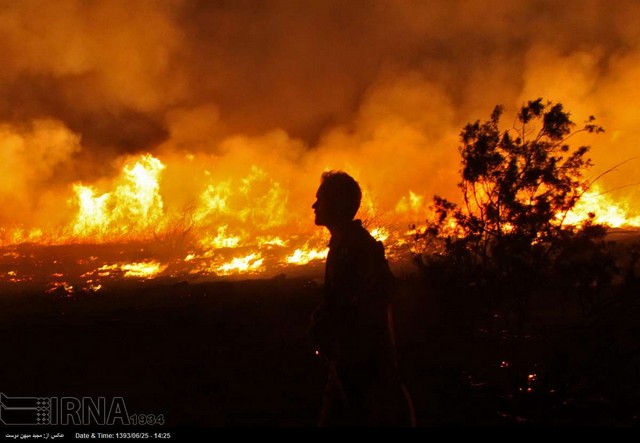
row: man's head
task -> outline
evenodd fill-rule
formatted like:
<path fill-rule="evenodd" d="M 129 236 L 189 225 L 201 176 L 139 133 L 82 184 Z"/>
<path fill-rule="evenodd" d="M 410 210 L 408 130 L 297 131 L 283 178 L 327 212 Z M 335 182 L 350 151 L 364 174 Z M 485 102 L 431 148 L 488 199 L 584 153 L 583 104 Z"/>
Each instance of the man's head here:
<path fill-rule="evenodd" d="M 321 184 L 316 194 L 316 200 L 312 207 L 315 212 L 315 225 L 324 226 L 330 227 L 339 225 L 353 220 L 359 208 L 361 200 L 361 190 L 357 182 L 350 176 L 344 172 L 340 171 L 331 171 L 322 173 Z"/>

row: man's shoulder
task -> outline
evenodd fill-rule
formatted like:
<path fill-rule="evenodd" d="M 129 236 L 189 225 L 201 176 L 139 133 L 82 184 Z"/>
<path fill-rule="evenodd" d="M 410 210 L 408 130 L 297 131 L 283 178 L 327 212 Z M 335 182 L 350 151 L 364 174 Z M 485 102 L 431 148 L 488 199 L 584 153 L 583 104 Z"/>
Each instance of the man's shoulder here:
<path fill-rule="evenodd" d="M 359 250 L 371 253 L 380 252 L 381 250 L 384 255 L 384 247 L 382 243 L 374 238 L 371 234 L 362 224 L 361 220 L 354 220 L 352 227 L 352 232 L 349 237 L 354 246 Z"/>
<path fill-rule="evenodd" d="M 371 235 L 369 231 L 365 228 L 360 220 L 357 219 L 352 222 L 350 230 L 351 230 L 349 237 L 355 241 L 370 242 L 371 240 L 376 241 Z"/>
<path fill-rule="evenodd" d="M 366 228 L 359 221 L 355 228 L 358 233 L 353 237 L 357 243 L 355 247 L 362 263 L 367 268 L 367 272 L 371 272 L 375 274 L 375 278 L 380 284 L 380 290 L 390 295 L 395 285 L 395 278 L 387 260 L 384 244 L 380 241 L 374 238 Z"/>

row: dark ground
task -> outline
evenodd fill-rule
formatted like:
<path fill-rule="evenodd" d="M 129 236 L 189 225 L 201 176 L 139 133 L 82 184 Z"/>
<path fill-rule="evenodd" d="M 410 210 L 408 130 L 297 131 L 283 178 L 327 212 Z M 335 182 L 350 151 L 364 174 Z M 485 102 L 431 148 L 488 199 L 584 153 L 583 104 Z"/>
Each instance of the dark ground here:
<path fill-rule="evenodd" d="M 219 427 L 236 426 L 305 427 L 314 426 L 325 380 L 324 365 L 313 353 L 305 335 L 309 315 L 320 298 L 320 288 L 311 278 L 281 278 L 277 279 L 191 283 L 166 281 L 126 282 L 90 296 L 64 297 L 40 292 L 7 294 L 0 298 L 0 341 L 1 345 L 0 392 L 10 396 L 63 397 L 124 397 L 129 413 L 163 414 L 168 427 Z M 501 313 L 475 312 L 472 304 L 443 299 L 428 293 L 419 275 L 403 276 L 394 307 L 401 372 L 413 397 L 418 427 L 530 425 L 573 426 L 632 426 L 640 423 L 640 323 L 637 292 L 628 287 L 591 314 L 574 315 L 563 307 L 563 321 L 531 321 L 528 329 L 518 329 Z M 561 314 L 555 301 L 549 312 Z M 537 311 L 544 312 L 544 302 Z"/>

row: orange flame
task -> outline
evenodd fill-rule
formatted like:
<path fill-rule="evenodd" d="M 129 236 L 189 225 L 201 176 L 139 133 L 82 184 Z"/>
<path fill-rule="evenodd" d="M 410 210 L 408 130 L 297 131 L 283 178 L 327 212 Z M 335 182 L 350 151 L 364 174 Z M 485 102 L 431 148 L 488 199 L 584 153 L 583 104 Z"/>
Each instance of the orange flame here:
<path fill-rule="evenodd" d="M 221 275 L 230 275 L 236 273 L 247 273 L 245 272 L 256 273 L 264 270 L 263 265 L 264 260 L 260 254 L 252 253 L 243 257 L 235 257 L 230 261 L 217 266 L 215 270 Z"/>
<path fill-rule="evenodd" d="M 160 175 L 165 166 L 160 160 L 150 155 L 143 155 L 133 166 L 125 165 L 117 187 L 113 192 L 107 192 L 97 196 L 95 188 L 74 183 L 73 188 L 77 198 L 79 207 L 73 226 L 73 234 L 83 239 L 105 240 L 115 236 L 130 234 L 140 234 L 162 222 L 164 214 L 159 181 Z"/>
<path fill-rule="evenodd" d="M 568 212 L 564 221 L 566 224 L 575 225 L 579 224 L 591 218 L 594 223 L 603 224 L 613 228 L 628 227 L 640 227 L 640 215 L 632 216 L 632 209 L 628 203 L 621 201 L 614 201 L 610 195 L 602 192 L 599 186 L 594 185 L 590 191 L 585 192 L 572 210 Z"/>
<path fill-rule="evenodd" d="M 300 220 L 299 212 L 290 210 L 289 199 L 294 189 L 288 188 L 262 168 L 250 164 L 224 178 L 208 164 L 198 168 L 195 154 L 185 158 L 193 175 L 202 181 L 198 192 L 194 193 L 192 208 L 181 213 L 167 203 L 172 190 L 162 186 L 163 180 L 179 167 L 174 160 L 163 161 L 149 154 L 125 160 L 121 172 L 109 186 L 77 183 L 72 185 L 74 211 L 69 224 L 56 235 L 39 228 L 28 230 L 21 228 L 1 231 L 4 244 L 9 245 L 25 242 L 48 242 L 52 244 L 126 242 L 159 240 L 166 245 L 164 250 L 176 254 L 168 256 L 159 254 L 120 260 L 105 259 L 92 271 L 83 271 L 82 277 L 88 278 L 84 290 L 95 292 L 102 287 L 101 278 L 154 278 L 165 272 L 171 264 L 173 276 L 183 272 L 188 275 L 221 276 L 237 274 L 258 274 L 288 266 L 299 266 L 326 259 L 328 251 L 326 230 L 312 225 L 310 204 L 308 219 Z M 373 193 L 365 193 L 360 214 L 373 237 L 383 242 L 390 260 L 401 259 L 410 249 L 415 231 L 406 229 L 418 220 L 425 220 L 429 215 L 428 196 L 409 190 L 385 211 L 380 211 Z M 640 216 L 632 216 L 632 209 L 594 186 L 563 219 L 565 224 L 577 224 L 589 219 L 613 227 L 640 226 Z M 28 281 L 31 277 L 9 273 L 1 276 L 4 281 Z M 8 250 L 3 257 L 20 260 L 20 254 Z M 87 260 L 77 260 L 78 265 L 83 266 L 98 259 L 93 255 Z M 454 233 L 457 228 L 452 219 L 448 228 Z M 59 285 L 54 290 L 67 291 Z"/>
<path fill-rule="evenodd" d="M 314 260 L 321 260 L 325 259 L 328 253 L 328 248 L 320 250 L 306 247 L 295 249 L 294 253 L 286 257 L 286 262 L 289 264 L 303 265 L 308 263 Z"/>

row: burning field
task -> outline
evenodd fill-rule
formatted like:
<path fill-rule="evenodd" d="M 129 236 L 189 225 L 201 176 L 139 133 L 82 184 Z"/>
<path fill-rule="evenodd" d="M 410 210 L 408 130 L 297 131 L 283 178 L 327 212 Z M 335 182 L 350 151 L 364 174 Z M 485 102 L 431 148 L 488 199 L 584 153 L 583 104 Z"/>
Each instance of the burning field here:
<path fill-rule="evenodd" d="M 36 229 L 30 231 L 4 230 L 6 240 L 3 250 L 1 280 L 9 286 L 47 284 L 46 292 L 65 293 L 70 296 L 77 292 L 97 292 L 110 282 L 120 279 L 151 279 L 158 278 L 190 280 L 215 279 L 232 276 L 269 278 L 281 274 L 300 273 L 299 267 L 313 269 L 326 258 L 328 236 L 298 215 L 289 210 L 288 200 L 290 192 L 255 165 L 250 166 L 249 176 L 219 182 L 211 179 L 208 169 L 201 169 L 193 156 L 186 157 L 185 164 L 176 166 L 184 173 L 196 174 L 199 169 L 204 189 L 201 194 L 194 197 L 192 206 L 174 214 L 164 209 L 160 176 L 166 167 L 159 159 L 145 154 L 130 165 L 126 165 L 110 191 L 98 193 L 93 186 L 73 184 L 74 197 L 69 200 L 71 222 L 54 233 Z M 407 224 L 404 231 L 391 231 L 387 224 L 369 227 L 375 238 L 389 243 L 388 256 L 401 258 L 401 250 L 408 251 L 411 233 Z"/>
<path fill-rule="evenodd" d="M 429 406 L 429 396 L 440 382 L 454 382 L 438 372 L 438 361 L 473 385 L 479 373 L 446 352 L 446 344 L 460 345 L 460 355 L 474 351 L 462 345 L 465 335 L 417 313 L 451 308 L 434 306 L 413 259 L 423 251 L 417 235 L 434 216 L 433 198 L 436 194 L 459 204 L 460 132 L 465 124 L 485 118 L 496 105 L 505 105 L 504 130 L 514 130 L 518 107 L 539 97 L 563 104 L 578 125 L 595 116 L 604 133 L 575 133 L 567 143 L 591 146 L 585 188 L 572 211 L 556 215 L 565 225 L 603 224 L 628 261 L 640 226 L 640 141 L 638 75 L 640 71 L 640 7 L 636 1 L 460 1 L 416 2 L 403 0 L 219 2 L 192 0 L 135 1 L 27 0 L 16 2 L 0 0 L 0 297 L 5 307 L 4 337 L 8 340 L 19 323 L 30 318 L 66 344 L 53 372 L 61 379 L 50 385 L 34 381 L 40 374 L 4 371 L 13 386 L 0 385 L 0 393 L 15 388 L 54 396 L 59 388 L 82 394 L 82 379 L 115 393 L 131 380 L 113 364 L 106 365 L 116 378 L 97 378 L 68 363 L 79 350 L 72 344 L 76 328 L 90 334 L 80 342 L 87 349 L 94 338 L 108 356 L 120 356 L 119 344 L 134 335 L 156 352 L 162 348 L 153 337 L 162 336 L 168 351 L 184 361 L 197 361 L 232 385 L 228 390 L 193 364 L 190 368 L 207 392 L 232 409 L 187 414 L 180 406 L 163 405 L 177 415 L 173 423 L 226 424 L 312 424 L 315 404 L 301 379 L 318 368 L 311 359 L 290 367 L 294 381 L 283 379 L 277 361 L 291 361 L 307 352 L 302 336 L 308 313 L 319 296 L 329 238 L 327 231 L 314 225 L 311 206 L 323 171 L 344 169 L 362 186 L 363 200 L 358 216 L 374 237 L 384 243 L 388 259 L 402 283 L 400 310 L 403 350 L 414 365 L 410 373 L 424 407 L 421 424 L 455 423 Z M 294 396 L 279 403 L 289 415 L 302 403 L 301 416 L 287 419 L 250 416 L 270 410 L 267 400 L 251 407 L 252 390 L 277 397 L 255 377 L 244 392 L 233 378 L 235 368 L 261 367 Z M 534 369 L 533 357 L 515 362 L 498 343 L 491 361 L 474 360 L 473 365 L 514 374 L 513 390 L 537 387 L 545 369 Z M 177 361 L 145 354 L 151 366 L 141 364 L 131 349 L 124 351 L 126 363 L 142 372 L 160 368 L 154 383 L 182 370 Z M 492 327 L 475 325 L 503 344 L 500 315 Z M 198 356 L 204 351 L 229 360 L 222 369 Z M 631 294 L 638 266 L 624 280 L 624 294 Z M 91 370 L 98 371 L 103 361 L 97 351 L 89 356 Z M 192 335 L 217 336 L 215 343 L 195 344 Z M 175 375 L 190 395 L 200 395 L 184 381 L 193 374 Z M 24 344 L 45 353 L 32 331 Z M 150 383 L 133 395 L 157 398 Z M 442 393 L 446 413 L 458 414 Z M 236 333 L 242 348 L 228 351 Z M 9 353 L 23 355 L 23 344 L 15 344 Z M 172 308 L 195 324 L 171 317 Z M 479 423 L 495 423 L 494 418 L 476 417 Z M 537 128 L 522 128 L 523 139 Z M 430 351 L 440 356 L 430 367 Z M 204 397 L 197 398 L 198 408 L 208 404 Z M 506 422 L 517 421 L 511 408 Z M 171 398 L 183 398 L 177 387 Z"/>
<path fill-rule="evenodd" d="M 71 188 L 73 192 L 66 202 L 68 222 L 53 231 L 40 229 L 3 229 L 4 237 L 1 280 L 9 284 L 40 283 L 49 278 L 47 291 L 62 291 L 71 295 L 75 290 L 94 292 L 100 290 L 107 281 L 123 278 L 151 279 L 159 277 L 188 280 L 232 276 L 271 277 L 284 272 L 298 272 L 294 269 L 326 258 L 328 236 L 310 223 L 310 204 L 305 204 L 303 209 L 292 208 L 289 200 L 296 190 L 282 185 L 256 164 L 246 165 L 247 176 L 223 175 L 214 178 L 211 171 L 218 168 L 212 163 L 211 170 L 192 154 L 174 161 L 169 167 L 155 157 L 145 154 L 124 164 L 121 173 L 100 192 L 92 185 L 74 183 Z M 393 256 L 407 244 L 411 234 L 407 225 L 403 232 L 391 232 L 389 227 L 381 223 L 369 227 L 373 235 L 381 241 L 390 241 L 389 255 Z M 174 194 L 171 185 L 162 186 L 164 174 L 170 182 L 191 181 L 200 193 L 180 193 L 179 197 L 189 202 L 181 205 L 179 211 L 167 210 L 163 194 Z M 314 199 L 314 192 L 310 191 L 308 201 Z M 374 210 L 369 210 L 370 217 L 375 218 Z"/>
<path fill-rule="evenodd" d="M 221 6 L 195 1 L 137 2 L 135 6 L 119 1 L 88 3 L 69 0 L 56 7 L 36 0 L 2 5 L 0 15 L 3 28 L 0 119 L 0 201 L 1 281 L 3 286 L 38 280 L 51 287 L 95 291 L 111 277 L 173 277 L 272 276 L 325 257 L 327 235 L 313 225 L 310 208 L 322 171 L 341 168 L 352 174 L 363 187 L 365 200 L 359 216 L 387 248 L 394 262 L 404 260 L 411 247 L 411 227 L 429 219 L 433 194 L 456 197 L 458 135 L 464 123 L 482 118 L 498 103 L 507 107 L 507 122 L 525 100 L 545 97 L 564 104 L 577 123 L 595 114 L 606 132 L 592 139 L 579 135 L 571 142 L 592 144 L 593 178 L 600 176 L 566 222 L 577 223 L 591 212 L 612 227 L 640 225 L 637 151 L 636 80 L 640 57 L 635 2 L 618 2 L 614 9 L 602 2 L 481 5 L 471 0 L 453 6 L 381 0 L 346 6 L 329 1 L 304 6 L 269 1 L 257 9 L 242 4 Z M 59 260 L 39 252 L 49 245 L 62 252 L 67 244 L 80 255 Z M 101 253 L 84 253 L 94 244 Z"/>
<path fill-rule="evenodd" d="M 72 193 L 66 202 L 69 221 L 53 230 L 38 228 L 3 228 L 3 245 L 0 263 L 0 282 L 9 290 L 42 287 L 45 292 L 71 296 L 77 293 L 95 293 L 110 283 L 122 279 L 165 279 L 195 281 L 233 276 L 268 278 L 283 274 L 298 275 L 306 268 L 317 272 L 328 251 L 328 235 L 309 222 L 308 207 L 292 208 L 289 199 L 296 191 L 281 184 L 256 165 L 251 165 L 247 176 L 213 180 L 210 172 L 191 154 L 173 164 L 181 178 L 186 173 L 190 181 L 199 174 L 202 191 L 194 196 L 190 206 L 183 206 L 177 213 L 164 208 L 162 176 L 170 167 L 148 153 L 123 166 L 121 173 L 109 185 L 108 190 L 98 191 L 95 186 L 76 183 L 71 186 Z M 426 197 L 410 192 L 399 199 L 391 212 L 376 212 L 376 204 L 370 194 L 365 194 L 365 207 L 360 211 L 361 217 L 375 238 L 385 243 L 388 257 L 396 269 L 408 271 L 415 248 L 416 221 L 420 213 L 429 217 Z M 613 200 L 594 186 L 565 218 L 567 224 L 578 224 L 590 218 L 611 228 L 634 228 L 640 225 L 640 218 L 626 205 Z"/>

